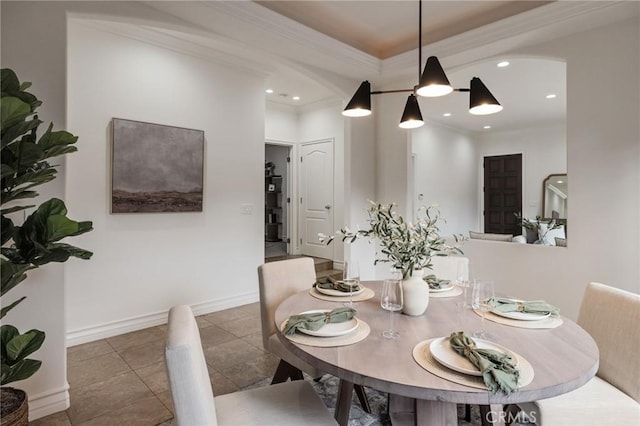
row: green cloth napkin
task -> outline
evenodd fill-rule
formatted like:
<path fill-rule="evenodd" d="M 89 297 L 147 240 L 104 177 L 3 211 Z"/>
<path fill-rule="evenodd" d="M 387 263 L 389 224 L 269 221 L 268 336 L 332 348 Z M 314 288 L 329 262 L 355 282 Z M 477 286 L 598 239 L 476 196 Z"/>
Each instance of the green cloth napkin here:
<path fill-rule="evenodd" d="M 516 301 L 512 299 L 504 298 L 492 298 L 487 303 L 499 312 L 521 312 L 543 314 L 549 313 L 553 315 L 559 315 L 559 309 L 543 300 L 527 301 Z"/>
<path fill-rule="evenodd" d="M 449 286 L 450 280 L 447 280 L 439 279 L 433 274 L 429 274 L 431 275 L 424 276 L 423 279 L 428 285 L 431 290 L 443 289 Z"/>
<path fill-rule="evenodd" d="M 313 287 L 318 287 L 324 289 L 329 289 L 347 293 L 350 292 L 352 286 L 348 284 L 341 281 L 337 281 L 330 277 L 323 279 L 319 279 L 314 283 Z M 359 290 L 359 285 L 357 284 L 353 286 L 352 292 Z"/>
<path fill-rule="evenodd" d="M 519 371 L 513 363 L 511 356 L 499 351 L 488 349 L 481 349 L 477 348 L 475 342 L 463 332 L 455 332 L 450 335 L 450 345 L 455 352 L 468 359 L 473 365 L 477 367 L 482 374 L 484 383 L 491 392 L 496 393 L 499 391 L 509 394 L 516 390 L 519 376 Z"/>
<path fill-rule="evenodd" d="M 300 328 L 313 331 L 318 330 L 326 324 L 331 323 L 339 323 L 351 320 L 356 314 L 356 310 L 348 307 L 333 308 L 330 312 L 323 312 L 294 315 L 290 317 L 285 325 L 284 332 L 285 335 L 292 335 Z"/>

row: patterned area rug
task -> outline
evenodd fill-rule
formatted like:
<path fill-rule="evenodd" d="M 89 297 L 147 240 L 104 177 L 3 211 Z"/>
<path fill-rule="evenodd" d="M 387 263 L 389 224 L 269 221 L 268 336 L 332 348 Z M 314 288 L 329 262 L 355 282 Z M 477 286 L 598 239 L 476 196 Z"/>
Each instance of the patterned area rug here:
<path fill-rule="evenodd" d="M 363 411 L 354 395 L 350 413 L 349 426 L 386 426 L 391 425 L 387 410 L 387 394 L 367 387 L 366 390 L 372 412 L 370 414 Z M 325 375 L 317 382 L 305 375 L 305 379 L 311 383 L 320 397 L 328 408 L 333 411 L 335 407 L 335 397 L 337 393 L 339 382 L 338 378 L 330 375 Z M 471 406 L 471 422 L 464 421 L 464 405 L 458 405 L 458 426 L 474 426 L 481 425 L 480 413 L 478 406 Z M 245 389 L 259 388 L 270 384 L 271 379 L 266 379 L 249 386 Z M 171 419 L 158 425 L 159 426 L 176 426 L 175 420 Z"/>

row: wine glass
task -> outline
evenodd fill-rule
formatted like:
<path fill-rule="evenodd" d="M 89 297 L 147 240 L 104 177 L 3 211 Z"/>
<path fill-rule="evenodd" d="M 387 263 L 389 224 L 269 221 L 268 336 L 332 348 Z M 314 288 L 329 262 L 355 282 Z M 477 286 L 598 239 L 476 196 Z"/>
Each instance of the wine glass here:
<path fill-rule="evenodd" d="M 485 330 L 485 314 L 491 310 L 491 307 L 488 301 L 494 297 L 494 285 L 493 281 L 476 281 L 473 286 L 472 297 L 472 308 L 481 312 L 481 318 L 482 318 L 480 330 L 474 331 L 472 336 L 482 338 L 490 338 L 489 334 Z"/>
<path fill-rule="evenodd" d="M 353 304 L 352 296 L 354 288 L 357 289 L 360 282 L 359 265 L 357 261 L 345 261 L 343 273 L 343 283 L 349 285 L 349 302 L 344 305 L 352 308 Z"/>
<path fill-rule="evenodd" d="M 403 296 L 401 280 L 395 279 L 384 279 L 381 297 L 381 307 L 390 312 L 390 325 L 389 330 L 381 332 L 383 337 L 389 339 L 394 339 L 398 337 L 399 333 L 393 330 L 393 312 L 402 310 L 403 304 Z"/>
<path fill-rule="evenodd" d="M 461 261 L 457 263 L 455 280 L 455 284 L 462 288 L 463 292 L 463 296 L 462 300 L 456 304 L 459 309 L 464 309 L 470 307 L 467 296 L 467 290 L 469 287 L 469 267 L 468 262 L 463 262 Z"/>

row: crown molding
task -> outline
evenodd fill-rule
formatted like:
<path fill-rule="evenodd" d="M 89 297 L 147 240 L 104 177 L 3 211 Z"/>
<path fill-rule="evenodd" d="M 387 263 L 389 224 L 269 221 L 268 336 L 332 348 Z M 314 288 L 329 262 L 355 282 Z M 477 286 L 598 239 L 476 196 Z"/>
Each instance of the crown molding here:
<path fill-rule="evenodd" d="M 256 3 L 248 1 L 237 1 L 189 2 L 189 7 L 185 8 L 180 2 L 160 2 L 146 1 L 147 6 L 157 9 L 232 40 L 240 46 L 245 46 L 259 52 L 266 53 L 297 62 L 323 68 L 344 75 L 353 77 L 365 74 L 378 75 L 381 68 L 381 60 L 272 11 Z"/>
<path fill-rule="evenodd" d="M 140 25 L 134 25 L 122 22 L 77 16 L 70 16 L 70 19 L 92 28 L 112 34 L 166 49 L 220 65 L 239 68 L 248 73 L 264 79 L 268 75 L 264 68 L 259 68 L 254 60 L 249 60 L 237 55 L 230 55 L 224 41 L 211 42 L 211 38 L 207 38 L 208 46 L 205 42 L 197 43 L 201 36 L 175 31 Z"/>
<path fill-rule="evenodd" d="M 423 56 L 437 55 L 444 66 L 457 66 L 504 52 L 511 49 L 545 41 L 583 31 L 598 25 L 623 19 L 629 16 L 630 2 L 572 1 L 557 1 L 548 4 L 464 33 L 427 45 L 428 53 Z M 383 60 L 381 74 L 387 78 L 412 73 L 417 64 L 418 49 Z"/>

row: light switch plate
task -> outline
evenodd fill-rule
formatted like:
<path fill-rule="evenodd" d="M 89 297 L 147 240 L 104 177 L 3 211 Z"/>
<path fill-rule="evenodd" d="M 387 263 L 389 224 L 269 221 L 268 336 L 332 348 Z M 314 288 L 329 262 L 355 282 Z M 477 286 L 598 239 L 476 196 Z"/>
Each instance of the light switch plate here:
<path fill-rule="evenodd" d="M 244 215 L 252 215 L 253 213 L 253 204 L 241 204 L 241 214 Z"/>

